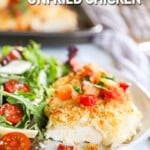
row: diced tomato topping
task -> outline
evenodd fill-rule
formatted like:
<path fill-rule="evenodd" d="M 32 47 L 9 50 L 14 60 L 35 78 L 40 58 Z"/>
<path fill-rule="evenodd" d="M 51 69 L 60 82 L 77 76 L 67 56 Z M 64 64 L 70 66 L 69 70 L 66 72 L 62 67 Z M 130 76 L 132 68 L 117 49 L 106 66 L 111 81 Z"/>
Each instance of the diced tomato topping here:
<path fill-rule="evenodd" d="M 21 83 L 17 80 L 11 80 L 7 81 L 4 85 L 4 90 L 10 93 L 15 93 L 13 92 L 20 91 L 29 92 L 30 90 L 29 86 L 27 84 Z"/>
<path fill-rule="evenodd" d="M 114 99 L 118 97 L 118 95 L 116 91 L 114 90 L 101 90 L 101 96 L 106 99 Z"/>
<path fill-rule="evenodd" d="M 125 82 L 119 82 L 119 87 L 123 89 L 124 92 L 126 92 L 129 87 L 129 84 Z"/>
<path fill-rule="evenodd" d="M 89 94 L 84 95 L 80 96 L 80 103 L 81 103 L 85 106 L 92 106 L 96 105 L 97 101 L 97 97 L 95 95 Z"/>
<path fill-rule="evenodd" d="M 3 136 L 0 140 L 0 150 L 30 150 L 30 146 L 31 144 L 29 139 L 25 134 L 18 132 L 11 132 Z"/>
<path fill-rule="evenodd" d="M 62 100 L 66 100 L 70 98 L 72 93 L 72 91 L 71 86 L 67 85 L 65 86 L 59 87 L 57 90 L 56 94 L 58 98 Z"/>
<path fill-rule="evenodd" d="M 75 150 L 74 146 L 70 146 L 62 144 L 59 144 L 57 150 Z"/>
<path fill-rule="evenodd" d="M 83 71 L 84 76 L 88 76 L 86 75 L 92 76 L 94 73 L 91 67 L 87 65 L 84 67 L 84 73 Z"/>
<path fill-rule="evenodd" d="M 21 120 L 23 116 L 23 111 L 22 110 L 18 105 L 5 103 L 6 104 L 3 104 L 0 108 L 0 116 L 5 116 L 7 121 L 11 122 L 13 124 L 17 124 L 20 120 L 21 122 Z"/>

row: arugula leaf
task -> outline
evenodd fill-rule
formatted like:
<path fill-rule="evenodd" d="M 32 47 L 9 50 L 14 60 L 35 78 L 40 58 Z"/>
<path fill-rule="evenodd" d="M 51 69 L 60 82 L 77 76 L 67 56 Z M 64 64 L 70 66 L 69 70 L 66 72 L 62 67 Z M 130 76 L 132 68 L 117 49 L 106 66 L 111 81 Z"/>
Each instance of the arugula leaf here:
<path fill-rule="evenodd" d="M 0 94 L 1 93 L 5 96 L 11 97 L 12 98 L 16 100 L 20 103 L 24 104 L 27 110 L 31 112 L 30 113 L 34 116 L 35 119 L 36 117 L 36 122 L 35 122 L 38 126 L 40 129 L 42 122 L 44 124 L 45 123 L 45 119 L 39 110 L 40 109 L 38 109 L 34 106 L 30 100 L 22 96 L 20 96 L 6 92 L 7 91 L 0 90 Z M 43 104 L 40 105 L 45 106 Z M 41 106 L 40 107 L 41 109 Z"/>
<path fill-rule="evenodd" d="M 32 63 L 37 66 L 41 66 L 39 67 L 43 68 L 46 62 L 45 61 L 45 60 L 40 51 L 40 45 L 33 41 L 30 41 L 29 45 L 28 45 L 24 48 L 23 53 L 24 58 Z"/>
<path fill-rule="evenodd" d="M 35 128 L 38 132 L 38 136 L 40 140 L 43 140 L 44 138 L 44 134 L 43 133 L 35 123 L 35 127 L 34 125 Z"/>
<path fill-rule="evenodd" d="M 56 59 L 52 57 L 53 58 L 50 58 L 48 67 L 46 68 L 46 72 L 48 79 L 47 78 L 48 85 L 52 83 L 57 79 L 58 69 L 58 64 Z"/>
<path fill-rule="evenodd" d="M 6 119 L 6 117 L 4 116 L 0 116 L 0 123 L 7 122 Z"/>
<path fill-rule="evenodd" d="M 12 128 L 13 127 L 11 123 L 7 121 L 5 116 L 0 116 L 0 125 L 5 127 L 9 127 Z"/>
<path fill-rule="evenodd" d="M 35 121 L 40 129 L 41 128 L 44 127 L 42 126 L 46 124 L 46 119 L 47 121 L 45 114 L 44 113 L 44 109 L 47 104 L 45 103 L 47 102 L 43 102 L 39 104 L 35 109 L 38 113 L 39 114 L 43 117 L 43 121 L 45 122 L 40 122 L 39 120 L 39 116 L 35 115 L 34 116 Z"/>
<path fill-rule="evenodd" d="M 17 95 L 22 95 L 27 98 L 31 100 L 29 101 L 33 101 L 37 96 L 33 91 L 29 92 L 19 91 L 18 90 Z"/>
<path fill-rule="evenodd" d="M 38 77 L 41 70 L 41 68 L 37 66 L 38 67 L 34 67 L 22 75 L 26 77 L 26 81 L 31 88 L 33 89 L 38 87 Z"/>
<path fill-rule="evenodd" d="M 25 113 L 22 119 L 19 123 L 14 126 L 17 128 L 24 128 L 29 129 L 29 124 L 31 126 L 32 125 L 30 119 L 29 117 L 28 119 L 28 117 Z M 27 124 L 28 124 L 28 125 L 27 126 Z"/>
<path fill-rule="evenodd" d="M 45 88 L 46 96 L 48 97 L 52 97 L 54 93 L 54 89 L 51 87 L 47 88 Z"/>
<path fill-rule="evenodd" d="M 12 79 L 21 81 L 25 81 L 25 77 L 17 75 L 9 74 L 11 75 L 7 74 L 0 74 L 0 84 L 2 84 L 8 81 L 8 80 L 12 80 Z"/>

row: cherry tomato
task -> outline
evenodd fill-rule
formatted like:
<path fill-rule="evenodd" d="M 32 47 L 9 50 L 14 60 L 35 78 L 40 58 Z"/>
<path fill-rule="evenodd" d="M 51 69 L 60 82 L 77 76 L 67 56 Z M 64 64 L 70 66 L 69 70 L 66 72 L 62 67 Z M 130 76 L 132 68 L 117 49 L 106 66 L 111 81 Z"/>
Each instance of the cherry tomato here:
<path fill-rule="evenodd" d="M 119 82 L 119 87 L 123 89 L 124 92 L 127 92 L 125 91 L 129 88 L 129 84 L 125 82 Z"/>
<path fill-rule="evenodd" d="M 29 86 L 26 84 L 21 83 L 17 80 L 11 80 L 7 81 L 4 85 L 4 90 L 10 93 L 15 93 L 13 92 L 20 91 L 29 92 L 30 90 Z"/>
<path fill-rule="evenodd" d="M 30 144 L 31 146 L 29 138 L 24 134 L 19 132 L 11 132 L 5 135 L 0 139 L 0 144 L 1 142 L 0 146 L 0 150 L 30 150 Z"/>
<path fill-rule="evenodd" d="M 4 115 L 5 116 L 7 121 L 11 122 L 13 124 L 17 124 L 20 120 L 21 122 L 21 120 L 23 116 L 23 111 L 22 110 L 18 105 L 5 103 L 6 104 L 3 104 L 0 108 L 0 115 Z"/>
<path fill-rule="evenodd" d="M 66 100 L 70 98 L 72 93 L 72 91 L 71 86 L 67 85 L 66 86 L 60 87 L 57 89 L 56 95 L 57 95 L 59 99 L 64 100 Z"/>
<path fill-rule="evenodd" d="M 110 99 L 114 99 L 118 97 L 118 95 L 116 91 L 112 89 L 113 90 L 101 90 L 101 94 L 103 98 Z"/>
<path fill-rule="evenodd" d="M 20 59 L 21 57 L 21 55 L 19 51 L 17 50 L 14 50 L 10 51 L 10 52 L 6 57 L 8 61 L 17 60 L 15 59 Z"/>
<path fill-rule="evenodd" d="M 88 94 L 80 96 L 80 102 L 85 106 L 92 106 L 96 105 L 97 99 L 98 98 L 94 95 L 90 94 Z"/>
<path fill-rule="evenodd" d="M 57 150 L 75 150 L 74 146 L 70 146 L 62 144 L 59 144 Z"/>

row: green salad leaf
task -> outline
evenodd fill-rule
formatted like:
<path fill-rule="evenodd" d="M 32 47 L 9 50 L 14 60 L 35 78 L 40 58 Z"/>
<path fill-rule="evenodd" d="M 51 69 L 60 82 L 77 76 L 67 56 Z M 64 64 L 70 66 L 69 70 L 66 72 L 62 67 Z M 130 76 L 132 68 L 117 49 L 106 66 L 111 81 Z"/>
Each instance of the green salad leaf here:
<path fill-rule="evenodd" d="M 37 66 L 41 66 L 39 67 L 43 68 L 46 62 L 44 58 L 42 57 L 42 53 L 40 51 L 40 45 L 36 43 L 33 41 L 31 41 L 30 44 L 25 47 L 23 51 L 23 55 L 26 60 L 31 62 L 32 63 Z"/>
<path fill-rule="evenodd" d="M 4 46 L 3 46 L 1 50 L 1 53 L 3 57 L 7 56 L 10 51 L 11 51 L 12 47 L 8 45 Z"/>
<path fill-rule="evenodd" d="M 48 84 L 49 84 L 53 83 L 57 78 L 58 72 L 58 64 L 56 59 L 52 57 L 49 61 L 49 64 L 46 69 L 46 73 L 48 78 L 48 82 L 47 80 Z"/>
<path fill-rule="evenodd" d="M 30 41 L 30 42 L 27 46 L 23 47 L 23 51 L 20 51 L 21 59 L 22 59 L 31 63 L 31 67 L 23 73 L 21 74 L 9 74 L 5 73 L 5 74 L 0 73 L 0 106 L 6 103 L 18 105 L 22 108 L 24 114 L 23 117 L 20 122 L 15 125 L 14 125 L 7 121 L 5 116 L 0 116 L 0 126 L 8 127 L 10 128 L 29 129 L 38 130 L 39 135 L 40 139 L 44 138 L 43 132 L 42 131 L 46 124 L 48 119 L 46 117 L 44 113 L 44 109 L 47 104 L 45 100 L 53 95 L 54 91 L 54 90 L 51 86 L 52 83 L 59 77 L 65 75 L 70 72 L 70 68 L 67 64 L 63 63 L 59 63 L 56 58 L 52 57 L 42 54 L 40 44 L 37 43 L 33 41 Z M 13 93 L 6 92 L 4 88 L 4 84 L 10 80 L 16 80 L 20 82 L 21 83 L 26 84 L 30 87 L 28 92 L 20 91 L 16 91 Z M 3 58 L 5 58 L 10 52 L 13 48 L 12 46 L 3 46 L 2 49 L 1 53 Z M 82 92 L 81 87 L 78 86 L 74 87 L 77 92 L 81 93 Z"/>

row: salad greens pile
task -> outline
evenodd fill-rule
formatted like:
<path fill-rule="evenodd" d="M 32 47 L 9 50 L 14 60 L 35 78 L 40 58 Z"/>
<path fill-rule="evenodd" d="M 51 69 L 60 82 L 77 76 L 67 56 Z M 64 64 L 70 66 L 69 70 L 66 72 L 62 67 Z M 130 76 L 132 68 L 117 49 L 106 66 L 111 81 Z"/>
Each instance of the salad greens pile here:
<path fill-rule="evenodd" d="M 23 110 L 24 114 L 22 120 L 18 123 L 14 125 L 7 121 L 5 116 L 0 116 L 0 126 L 2 126 L 12 128 L 27 129 L 38 130 L 38 134 L 41 139 L 44 137 L 42 133 L 42 129 L 46 124 L 47 119 L 44 114 L 44 108 L 47 104 L 46 105 L 45 99 L 49 97 L 53 94 L 53 90 L 49 87 L 59 76 L 63 76 L 66 73 L 68 73 L 69 69 L 67 65 L 65 63 L 61 64 L 53 57 L 48 56 L 41 53 L 41 49 L 40 45 L 33 41 L 31 41 L 26 47 L 22 47 L 21 54 L 21 58 L 17 60 L 12 60 L 19 64 L 17 65 L 19 66 L 10 66 L 14 64 L 11 61 L 9 64 L 0 66 L 0 105 L 1 107 L 4 103 L 15 104 L 19 105 Z M 14 79 L 12 80 L 17 80 L 20 82 L 25 83 L 30 86 L 30 91 L 28 92 L 21 91 L 17 91 L 13 93 L 7 92 L 4 88 L 4 84 L 8 81 Z M 3 46 L 1 50 L 1 57 L 4 58 L 16 47 L 7 46 Z M 24 66 L 28 64 L 26 63 L 30 64 L 29 67 L 24 68 Z M 12 74 L 11 72 L 6 70 L 11 70 L 11 67 L 15 68 L 17 69 L 12 69 Z M 18 72 L 19 69 L 21 69 L 21 72 Z"/>

